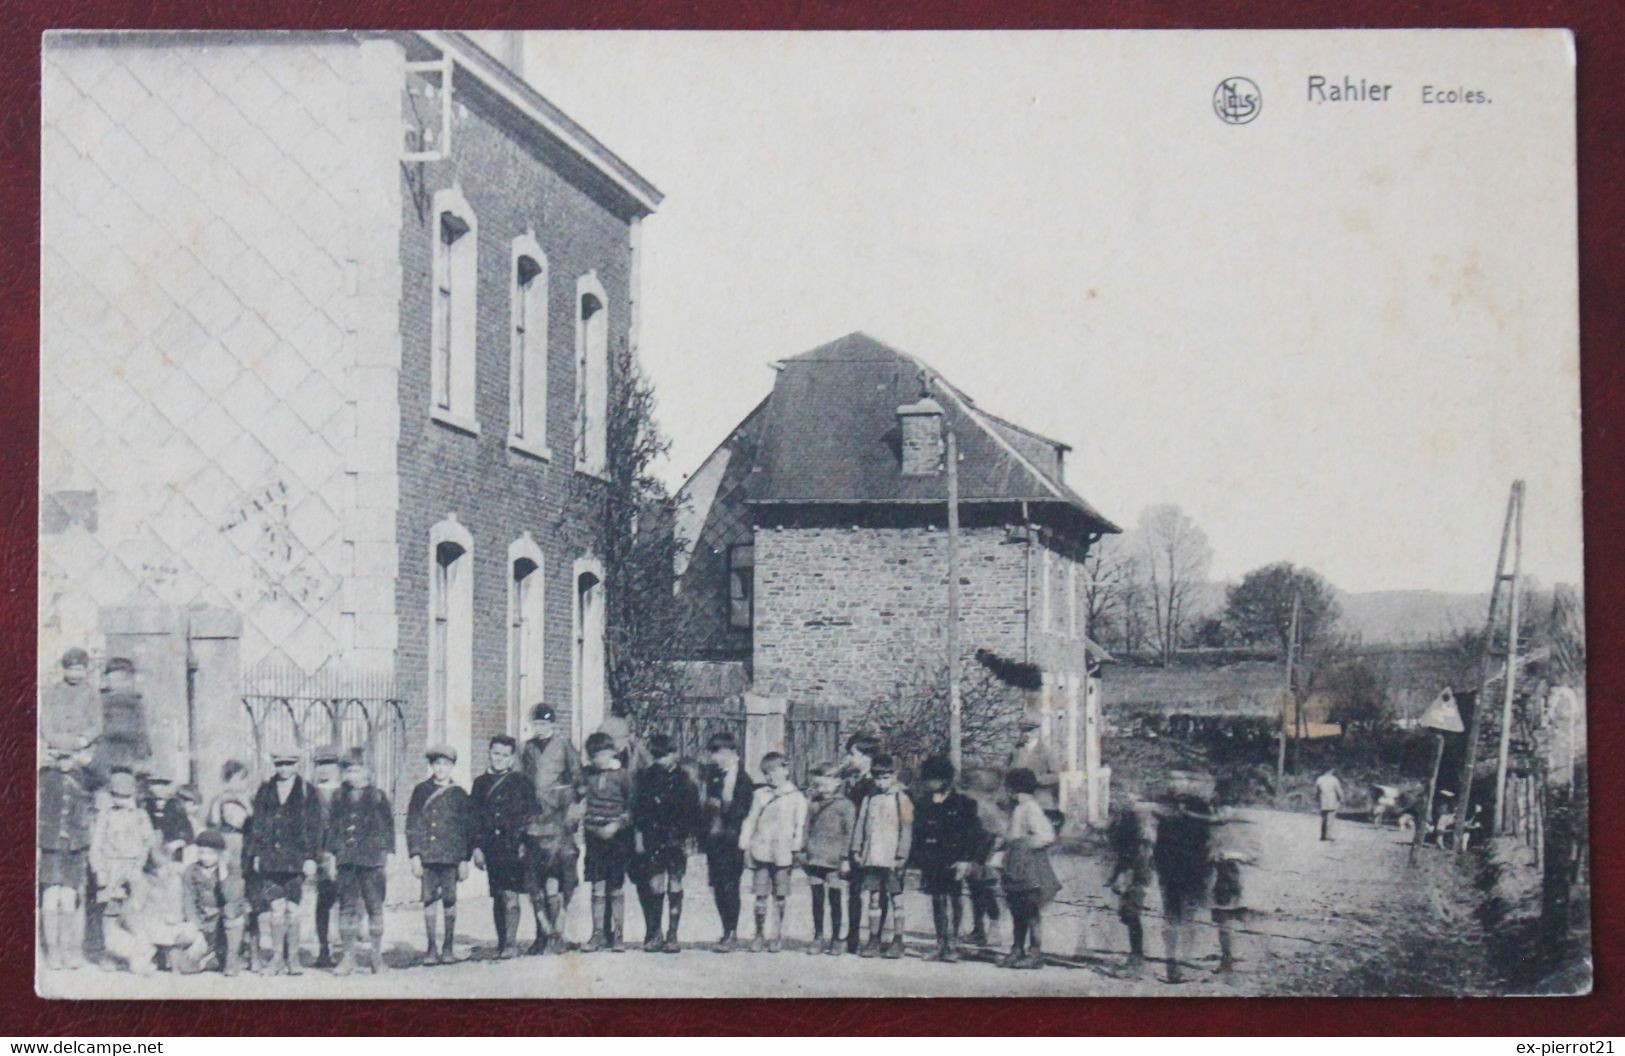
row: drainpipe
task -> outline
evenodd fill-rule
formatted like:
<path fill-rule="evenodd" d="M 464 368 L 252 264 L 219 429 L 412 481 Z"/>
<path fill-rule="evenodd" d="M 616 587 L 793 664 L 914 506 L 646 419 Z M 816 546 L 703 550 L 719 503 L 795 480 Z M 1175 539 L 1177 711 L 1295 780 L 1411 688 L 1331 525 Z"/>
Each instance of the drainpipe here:
<path fill-rule="evenodd" d="M 1024 593 L 1023 616 L 1023 662 L 1030 662 L 1030 647 L 1032 584 L 1032 535 L 1027 501 L 1023 501 L 1021 505 L 1024 539 Z"/>

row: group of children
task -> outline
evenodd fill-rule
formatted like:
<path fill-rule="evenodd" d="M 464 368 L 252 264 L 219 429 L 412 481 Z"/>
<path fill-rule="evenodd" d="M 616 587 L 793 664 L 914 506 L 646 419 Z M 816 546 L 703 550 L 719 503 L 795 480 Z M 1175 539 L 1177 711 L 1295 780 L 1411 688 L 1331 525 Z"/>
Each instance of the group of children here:
<path fill-rule="evenodd" d="M 810 796 L 791 781 L 789 760 L 779 752 L 768 753 L 759 762 L 764 784 L 752 789 L 731 734 L 719 733 L 706 745 L 711 758 L 702 801 L 702 844 L 723 927 L 718 952 L 736 949 L 741 875 L 749 869 L 754 900 L 754 928 L 750 951 L 782 950 L 785 909 L 794 869 L 806 874 L 813 920 L 807 954 L 903 957 L 905 919 L 902 895 L 908 870 L 917 869 L 923 893 L 931 898 L 935 948 L 927 960 L 957 961 L 965 894 L 969 895 L 975 925 L 967 939 L 976 946 L 989 943 L 988 925 L 1000 917 L 997 891 L 1002 885 L 1012 918 L 1014 943 L 1001 964 L 1022 968 L 1042 967 L 1040 913 L 1060 889 L 1047 854 L 1057 835 L 1050 819 L 1035 798 L 1039 783 L 1031 770 L 976 771 L 961 792 L 952 763 L 942 755 L 926 759 L 920 769 L 918 792 L 903 789 L 892 757 L 881 753 L 878 738 L 860 734 L 849 739 L 844 766 L 829 761 L 812 767 Z M 842 938 L 843 908 L 848 921 Z"/>
<path fill-rule="evenodd" d="M 1056 833 L 1033 795 L 1038 785 L 1031 771 L 973 772 L 963 792 L 946 757 L 926 759 L 914 793 L 902 788 L 893 762 L 870 735 L 850 739 L 845 760 L 812 766 L 809 794 L 796 787 L 786 756 L 771 752 L 760 760 L 761 785 L 749 777 L 731 733 L 713 735 L 702 766 L 682 762 L 673 739 L 657 733 L 640 746 L 620 726 L 588 736 L 582 764 L 545 706 L 533 709 L 527 742 L 500 735 L 489 742 L 489 765 L 468 792 L 454 781 L 456 749 L 438 745 L 425 752 L 431 775 L 413 789 L 406 814 L 405 848 L 423 909 L 425 964 L 454 962 L 458 886 L 476 866 L 488 876 L 499 959 L 517 957 L 523 898 L 533 906 L 536 932 L 531 954 L 564 951 L 564 914 L 579 875 L 590 884 L 593 930 L 584 950 L 624 951 L 624 887 L 630 878 L 641 902 L 647 952 L 677 953 L 690 849 L 702 851 L 722 927 L 717 953 L 740 949 L 741 888 L 749 876 L 753 907 L 752 952 L 781 950 L 793 873 L 803 871 L 811 893 L 813 929 L 807 953 L 895 958 L 903 955 L 905 874 L 915 868 L 932 906 L 936 961 L 956 961 L 966 893 L 975 922 L 967 941 L 985 947 L 999 918 L 1002 887 L 1015 931 L 1006 966 L 1041 966 L 1041 908 L 1059 889 L 1046 852 Z M 171 810 L 165 782 L 150 781 L 145 805 L 136 775 L 120 767 L 93 795 L 82 749 L 56 751 L 41 777 L 40 852 L 42 947 L 48 968 L 83 964 L 85 894 L 100 909 L 100 965 L 146 975 L 152 971 L 301 974 L 303 903 L 314 893 L 319 966 L 347 975 L 362 963 L 383 972 L 385 870 L 396 846 L 393 810 L 360 752 L 316 751 L 313 782 L 299 775 L 300 753 L 289 749 L 270 752 L 273 774 L 249 795 L 242 764 L 228 763 L 224 787 L 206 813 Z M 338 958 L 330 941 L 333 909 L 340 911 Z"/>

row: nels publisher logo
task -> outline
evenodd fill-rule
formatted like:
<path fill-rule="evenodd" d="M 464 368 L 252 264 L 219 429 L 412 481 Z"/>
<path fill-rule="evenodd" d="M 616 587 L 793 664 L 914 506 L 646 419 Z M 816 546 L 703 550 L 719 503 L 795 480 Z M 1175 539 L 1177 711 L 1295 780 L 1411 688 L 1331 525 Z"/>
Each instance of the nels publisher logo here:
<path fill-rule="evenodd" d="M 1256 84 L 1247 77 L 1229 77 L 1219 83 L 1213 94 L 1213 108 L 1218 117 L 1229 125 L 1240 125 L 1248 123 L 1255 119 L 1261 110 L 1262 104 L 1261 92 Z"/>

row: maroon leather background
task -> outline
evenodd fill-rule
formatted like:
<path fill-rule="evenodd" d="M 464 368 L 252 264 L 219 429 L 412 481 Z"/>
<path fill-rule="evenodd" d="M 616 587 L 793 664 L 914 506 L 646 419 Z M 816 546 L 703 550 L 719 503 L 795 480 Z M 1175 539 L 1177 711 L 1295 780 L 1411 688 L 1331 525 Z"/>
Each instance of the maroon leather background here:
<path fill-rule="evenodd" d="M 0 1035 L 381 1034 L 720 1033 L 1501 1034 L 1535 1038 L 1625 1034 L 1625 913 L 1622 782 L 1612 762 L 1625 756 L 1619 704 L 1610 688 L 1625 679 L 1622 518 L 1625 475 L 1625 74 L 1625 4 L 1599 3 L 1346 0 L 1339 4 L 1126 0 L 1098 5 L 884 0 L 816 4 L 797 0 L 546 1 L 525 5 L 486 0 L 353 0 L 340 4 L 277 0 L 208 4 L 170 0 L 0 4 L 0 84 L 6 92 L 0 114 L 0 212 L 5 250 L 0 256 L 0 396 L 8 413 L 1 436 L 0 628 L 10 640 L 0 654 L 0 840 L 0 908 Z M 1419 26 L 1568 26 L 1576 32 L 1579 60 L 1580 260 L 1593 801 L 1596 992 L 1587 998 L 1507 1000 L 1019 999 L 904 1001 L 383 1002 L 311 1005 L 298 1002 L 183 1003 L 47 1002 L 33 996 L 33 737 L 37 498 L 39 34 L 47 28 L 885 28 L 1309 28 Z"/>

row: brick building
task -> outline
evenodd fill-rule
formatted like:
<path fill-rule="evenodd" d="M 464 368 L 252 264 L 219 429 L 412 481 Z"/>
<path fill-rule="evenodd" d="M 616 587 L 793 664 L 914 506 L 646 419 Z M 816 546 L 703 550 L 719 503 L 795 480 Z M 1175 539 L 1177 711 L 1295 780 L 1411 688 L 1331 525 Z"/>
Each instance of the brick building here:
<path fill-rule="evenodd" d="M 976 671 L 976 654 L 1036 666 L 1043 674 L 1031 705 L 1046 718 L 1046 732 L 1080 782 L 1098 773 L 1098 695 L 1090 691 L 1083 556 L 1101 534 L 1119 531 L 1063 482 L 1066 446 L 992 415 L 917 359 L 858 332 L 778 363 L 772 392 L 688 479 L 680 499 L 678 590 L 690 657 L 744 667 L 755 695 L 796 704 L 836 705 L 847 718 L 946 666 L 947 582 L 946 435 L 952 429 L 957 442 L 961 529 L 959 553 L 962 671 Z"/>
<path fill-rule="evenodd" d="M 523 707 L 544 700 L 570 716 L 578 736 L 604 713 L 602 580 L 588 509 L 602 483 L 607 388 L 614 348 L 636 345 L 638 226 L 660 200 L 647 181 L 467 37 L 454 33 L 124 34 L 52 34 L 43 51 L 40 647 L 43 668 L 70 643 L 139 659 L 163 767 L 209 784 L 226 754 L 250 754 L 270 736 L 367 744 L 397 782 L 412 777 L 425 742 L 456 744 L 465 775 L 487 735 L 516 728 Z"/>

